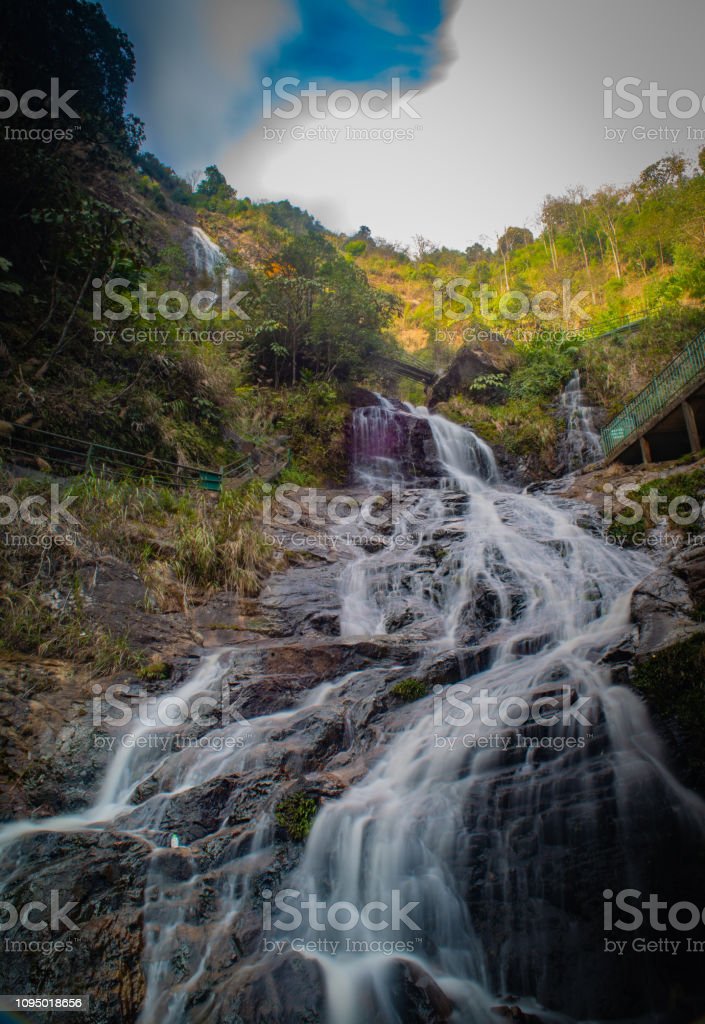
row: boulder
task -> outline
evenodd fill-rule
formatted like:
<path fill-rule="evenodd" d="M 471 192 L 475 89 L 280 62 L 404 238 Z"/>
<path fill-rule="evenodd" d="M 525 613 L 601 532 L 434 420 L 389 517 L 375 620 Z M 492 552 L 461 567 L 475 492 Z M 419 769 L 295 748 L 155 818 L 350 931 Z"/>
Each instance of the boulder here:
<path fill-rule="evenodd" d="M 487 332 L 487 340 L 481 348 L 478 344 L 463 346 L 457 353 L 446 371 L 433 386 L 428 403 L 430 408 L 461 392 L 479 376 L 506 373 L 514 359 L 514 348 L 511 342 L 500 335 Z M 493 400 L 496 389 L 488 388 L 484 400 Z"/>

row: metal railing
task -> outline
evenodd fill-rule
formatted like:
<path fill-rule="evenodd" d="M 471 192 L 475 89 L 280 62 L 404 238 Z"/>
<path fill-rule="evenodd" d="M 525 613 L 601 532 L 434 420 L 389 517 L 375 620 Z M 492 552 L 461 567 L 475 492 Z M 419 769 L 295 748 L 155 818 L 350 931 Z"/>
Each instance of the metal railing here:
<path fill-rule="evenodd" d="M 259 464 L 265 461 L 272 476 L 282 470 L 289 460 L 289 454 L 265 443 L 256 448 L 256 458 L 251 454 L 239 456 L 235 461 L 218 469 L 187 465 L 51 432 L 15 424 L 11 434 L 0 438 L 0 453 L 11 462 L 40 468 L 44 462 L 52 472 L 68 475 L 91 474 L 148 479 L 157 485 L 180 488 L 192 485 L 213 492 L 238 486 L 254 477 Z"/>
<path fill-rule="evenodd" d="M 705 371 L 705 331 L 703 331 L 681 352 L 672 359 L 663 370 L 602 429 L 601 436 L 602 446 L 606 457 L 633 435 L 638 435 L 639 430 L 665 407 L 668 402 L 684 391 L 692 380 Z"/>
<path fill-rule="evenodd" d="M 648 310 L 643 310 L 625 314 L 617 317 L 613 317 L 575 330 L 575 334 L 584 340 L 595 339 L 635 327 L 644 322 L 648 319 Z"/>

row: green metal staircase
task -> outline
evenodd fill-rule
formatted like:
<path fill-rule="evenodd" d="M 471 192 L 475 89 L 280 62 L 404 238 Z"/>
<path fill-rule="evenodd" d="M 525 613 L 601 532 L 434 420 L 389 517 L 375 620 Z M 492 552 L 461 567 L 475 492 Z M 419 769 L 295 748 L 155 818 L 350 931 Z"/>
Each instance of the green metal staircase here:
<path fill-rule="evenodd" d="M 610 457 L 618 450 L 623 450 L 645 433 L 645 428 L 670 407 L 677 398 L 687 396 L 705 375 L 705 331 L 703 331 L 681 352 L 672 359 L 663 370 L 601 430 L 601 442 L 606 457 Z"/>

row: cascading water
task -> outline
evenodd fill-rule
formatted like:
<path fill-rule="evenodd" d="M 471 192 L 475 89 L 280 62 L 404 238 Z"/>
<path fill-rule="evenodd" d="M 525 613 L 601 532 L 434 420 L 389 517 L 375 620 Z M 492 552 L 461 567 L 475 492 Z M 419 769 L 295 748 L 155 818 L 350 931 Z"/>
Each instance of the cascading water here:
<path fill-rule="evenodd" d="M 194 226 L 191 229 L 191 256 L 195 270 L 211 279 L 215 279 L 224 275 L 234 285 L 240 284 L 247 276 L 243 271 L 232 265 L 224 252 L 200 227 Z"/>
<path fill-rule="evenodd" d="M 595 426 L 593 409 L 586 401 L 582 390 L 579 370 L 575 370 L 561 396 L 561 412 L 566 424 L 566 433 L 564 447 L 569 472 L 579 469 L 591 462 L 597 461 L 603 457 L 599 434 Z"/>
<path fill-rule="evenodd" d="M 603 892 L 629 888 L 681 899 L 676 869 L 696 871 L 705 840 L 703 804 L 669 774 L 645 708 L 632 691 L 612 684 L 609 663 L 628 631 L 629 591 L 651 568 L 646 557 L 609 548 L 597 534 L 576 526 L 576 505 L 517 492 L 499 481 L 491 449 L 472 433 L 426 410 L 384 402 L 356 412 L 352 429 L 361 479 L 384 492 L 400 478 L 384 451 L 401 449 L 411 431 L 433 442 L 437 481 L 407 479 L 382 545 L 349 559 L 340 581 L 340 640 L 347 651 L 376 649 L 376 659 L 288 696 L 274 687 L 273 711 L 256 711 L 267 672 L 253 647 L 210 654 L 175 696 L 213 695 L 234 681 L 244 719 L 192 728 L 195 744 L 166 749 L 129 744 L 115 757 L 94 807 L 76 815 L 6 826 L 8 864 L 35 833 L 102 828 L 141 837 L 151 846 L 144 911 L 145 996 L 141 1024 L 216 1021 L 406 1024 L 424 1021 L 496 1022 L 492 1005 L 514 999 L 546 1020 L 665 1019 L 683 981 L 674 963 L 644 973 L 641 963 L 604 953 Z M 298 778 L 316 785 L 325 798 L 298 862 L 282 855 L 274 815 L 275 802 Z M 389 699 L 390 682 L 407 676 L 426 681 L 429 695 L 406 706 Z M 169 737 L 174 727 L 143 727 L 140 732 Z M 171 832 L 179 832 L 180 849 L 168 848 Z M 334 748 L 322 768 L 320 750 Z M 287 893 L 284 910 L 275 895 Z"/>

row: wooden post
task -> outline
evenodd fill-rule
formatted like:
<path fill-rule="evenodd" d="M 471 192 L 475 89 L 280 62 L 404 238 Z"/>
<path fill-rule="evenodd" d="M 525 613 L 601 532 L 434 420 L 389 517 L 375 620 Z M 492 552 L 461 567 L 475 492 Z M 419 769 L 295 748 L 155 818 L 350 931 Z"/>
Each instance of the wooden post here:
<path fill-rule="evenodd" d="M 702 446 L 694 411 L 689 402 L 683 400 L 681 407 L 688 435 L 691 452 L 695 453 L 701 450 Z"/>
<path fill-rule="evenodd" d="M 642 435 L 639 440 L 640 448 L 643 463 L 650 463 L 652 459 L 650 444 L 645 435 Z"/>

